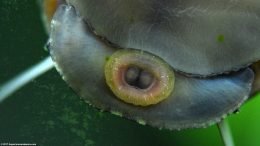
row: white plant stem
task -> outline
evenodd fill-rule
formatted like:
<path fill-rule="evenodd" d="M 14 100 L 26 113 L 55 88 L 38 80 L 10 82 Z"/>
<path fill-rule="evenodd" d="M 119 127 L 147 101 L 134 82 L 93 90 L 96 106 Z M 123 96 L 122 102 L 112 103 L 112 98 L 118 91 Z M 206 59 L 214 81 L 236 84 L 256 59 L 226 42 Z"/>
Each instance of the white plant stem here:
<path fill-rule="evenodd" d="M 0 102 L 1 102 L 13 93 L 19 89 L 32 80 L 49 70 L 53 68 L 54 66 L 53 61 L 52 63 L 51 57 L 48 57 L 46 58 L 37 64 L 26 70 L 9 81 L 1 86 L 0 87 Z"/>
<path fill-rule="evenodd" d="M 228 122 L 226 120 L 222 120 L 219 124 L 218 122 L 218 128 L 224 144 L 226 146 L 234 146 L 234 143 L 232 135 Z"/>

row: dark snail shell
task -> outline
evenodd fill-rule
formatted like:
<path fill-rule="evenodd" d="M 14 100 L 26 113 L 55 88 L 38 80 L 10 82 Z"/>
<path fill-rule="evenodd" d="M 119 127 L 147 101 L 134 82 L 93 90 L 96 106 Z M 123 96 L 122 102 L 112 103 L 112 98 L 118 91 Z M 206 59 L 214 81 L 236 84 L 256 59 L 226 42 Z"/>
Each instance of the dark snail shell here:
<path fill-rule="evenodd" d="M 184 1 L 170 0 L 84 0 L 67 0 L 68 3 L 73 5 L 86 20 L 90 23 L 97 34 L 104 37 L 113 43 L 125 48 L 138 48 L 150 52 L 159 56 L 171 65 L 174 69 L 193 76 L 207 76 L 219 74 L 237 70 L 259 60 L 260 56 L 260 2 L 259 0 L 236 0 L 232 1 L 224 0 L 188 0 Z"/>
<path fill-rule="evenodd" d="M 252 67 L 255 74 L 255 77 L 251 93 L 253 94 L 251 95 L 257 95 L 255 94 L 260 93 L 260 61 L 258 61 L 258 62 L 253 64 Z"/>
<path fill-rule="evenodd" d="M 196 78 L 188 77 L 180 73 L 176 72 L 174 66 L 172 70 L 175 74 L 175 79 L 174 88 L 170 95 L 164 100 L 156 104 L 145 107 L 138 106 L 126 103 L 115 96 L 106 83 L 104 72 L 104 68 L 108 58 L 113 54 L 124 48 L 114 48 L 98 37 L 91 31 L 84 21 L 72 6 L 62 5 L 57 11 L 52 22 L 49 44 L 49 50 L 57 69 L 61 74 L 63 78 L 84 100 L 92 105 L 101 109 L 114 112 L 122 116 L 144 123 L 161 128 L 176 129 L 199 127 L 203 127 L 218 122 L 228 114 L 236 110 L 247 98 L 250 92 L 254 75 L 251 69 L 246 69 L 226 75 L 222 75 L 209 78 Z M 171 57 L 172 62 L 176 61 L 174 57 Z M 166 58 L 165 62 L 171 64 Z M 155 53 L 151 50 L 150 54 Z M 134 48 L 138 50 L 139 48 Z"/>

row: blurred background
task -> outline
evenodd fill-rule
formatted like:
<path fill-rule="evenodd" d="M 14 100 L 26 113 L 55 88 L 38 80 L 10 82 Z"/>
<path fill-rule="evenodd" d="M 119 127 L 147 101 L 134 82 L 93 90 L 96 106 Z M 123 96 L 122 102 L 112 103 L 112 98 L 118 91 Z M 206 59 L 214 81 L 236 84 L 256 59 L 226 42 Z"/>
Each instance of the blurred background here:
<path fill-rule="evenodd" d="M 0 143 L 35 143 L 39 145 L 49 146 L 53 145 L 96 146 L 139 146 L 143 145 L 162 146 L 223 146 L 217 127 L 217 125 L 202 129 L 193 129 L 178 131 L 161 130 L 147 126 L 140 125 L 132 121 L 118 117 L 106 112 L 101 112 L 96 109 L 90 107 L 81 100 L 65 83 L 55 69 L 51 70 L 28 84 L 0 104 Z M 37 0 L 0 0 L 0 85 L 4 83 L 19 73 L 40 61 L 49 55 L 43 48 L 48 38 L 43 25 L 39 4 Z M 244 104 L 238 113 L 228 117 L 236 146 L 260 146 L 260 95 Z"/>

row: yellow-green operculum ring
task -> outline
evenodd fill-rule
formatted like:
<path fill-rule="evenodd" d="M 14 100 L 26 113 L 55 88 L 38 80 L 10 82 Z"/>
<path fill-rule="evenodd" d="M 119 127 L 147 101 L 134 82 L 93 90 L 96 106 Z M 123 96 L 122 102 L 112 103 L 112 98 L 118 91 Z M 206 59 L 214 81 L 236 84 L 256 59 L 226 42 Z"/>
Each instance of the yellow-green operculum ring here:
<path fill-rule="evenodd" d="M 127 103 L 142 106 L 146 106 L 159 103 L 165 99 L 170 95 L 174 88 L 174 84 L 175 78 L 174 73 L 171 67 L 163 60 L 157 56 L 147 52 L 139 50 L 133 49 L 123 49 L 116 52 L 110 56 L 105 65 L 105 74 L 106 82 L 109 87 L 116 97 L 122 100 Z"/>

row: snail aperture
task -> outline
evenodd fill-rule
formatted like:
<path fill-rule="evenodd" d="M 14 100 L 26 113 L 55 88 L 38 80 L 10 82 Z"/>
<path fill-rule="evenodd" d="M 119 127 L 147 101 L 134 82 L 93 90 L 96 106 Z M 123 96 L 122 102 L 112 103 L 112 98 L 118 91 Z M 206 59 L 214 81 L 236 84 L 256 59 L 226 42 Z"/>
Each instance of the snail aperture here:
<path fill-rule="evenodd" d="M 168 97 L 172 91 L 174 87 L 174 74 L 172 68 L 168 64 L 158 57 L 149 53 L 140 50 L 130 49 L 124 49 L 118 51 L 111 56 L 106 63 L 105 69 L 105 73 L 106 81 L 108 85 L 114 94 L 120 99 L 128 103 L 136 105 L 145 106 L 158 103 Z"/>

